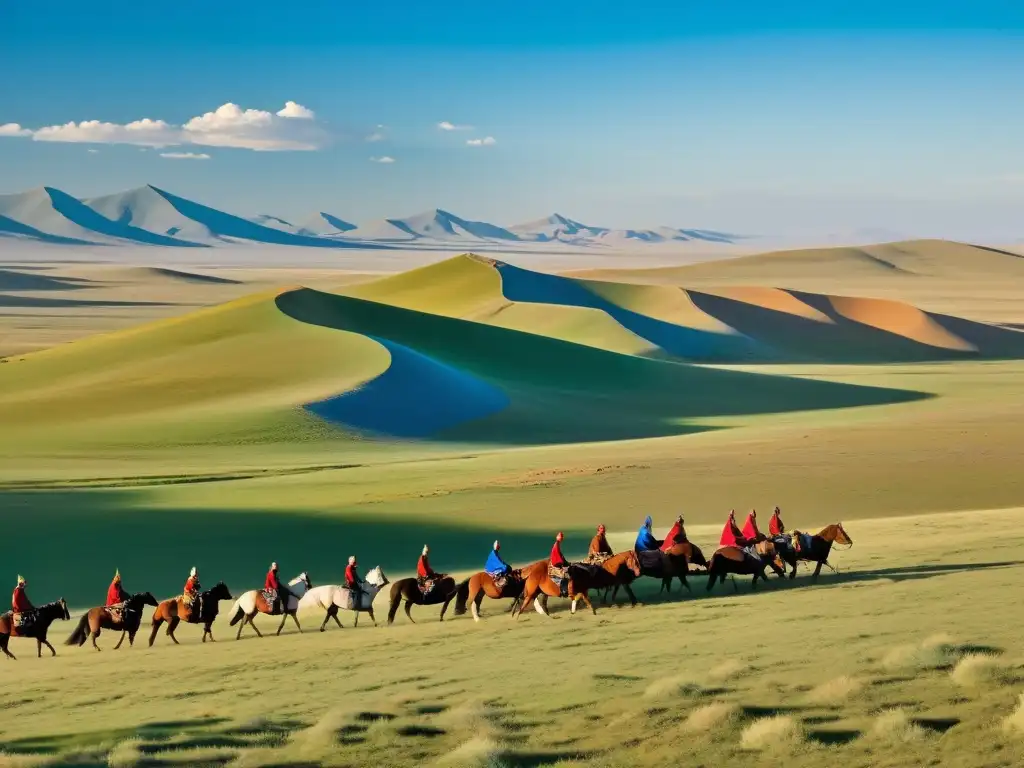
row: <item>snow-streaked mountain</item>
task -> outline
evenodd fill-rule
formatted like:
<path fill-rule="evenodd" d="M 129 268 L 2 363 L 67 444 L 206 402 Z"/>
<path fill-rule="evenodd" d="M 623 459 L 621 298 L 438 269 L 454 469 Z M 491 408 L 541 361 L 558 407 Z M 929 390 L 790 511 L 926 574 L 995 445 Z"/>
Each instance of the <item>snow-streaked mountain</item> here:
<path fill-rule="evenodd" d="M 463 219 L 443 210 L 438 209 L 401 219 L 384 219 L 361 226 L 344 233 L 344 238 L 350 240 L 398 242 L 406 243 L 424 240 L 442 242 L 516 241 L 521 238 L 509 230 L 489 223 Z"/>
<path fill-rule="evenodd" d="M 315 236 L 329 236 L 349 232 L 356 229 L 356 225 L 329 213 L 320 211 L 315 213 L 296 226 L 297 232 L 304 235 Z"/>
<path fill-rule="evenodd" d="M 247 243 L 329 248 L 418 248 L 471 247 L 497 249 L 504 247 L 544 248 L 566 246 L 577 248 L 628 248 L 648 243 L 697 242 L 730 244 L 740 237 L 708 230 L 662 227 L 654 229 L 613 229 L 585 224 L 559 214 L 507 228 L 483 221 L 465 219 L 440 208 L 404 218 L 387 218 L 357 225 L 321 210 L 300 221 L 266 213 L 246 219 L 149 185 L 113 194 L 80 200 L 52 187 L 42 187 L 18 194 L 0 195 L 0 237 L 5 241 L 37 241 L 61 245 L 146 245 L 200 247 Z"/>
<path fill-rule="evenodd" d="M 610 230 L 606 228 L 586 225 L 556 213 L 548 217 L 512 226 L 508 229 L 522 240 L 540 242 L 559 241 L 569 243 L 574 243 L 598 237 Z"/>

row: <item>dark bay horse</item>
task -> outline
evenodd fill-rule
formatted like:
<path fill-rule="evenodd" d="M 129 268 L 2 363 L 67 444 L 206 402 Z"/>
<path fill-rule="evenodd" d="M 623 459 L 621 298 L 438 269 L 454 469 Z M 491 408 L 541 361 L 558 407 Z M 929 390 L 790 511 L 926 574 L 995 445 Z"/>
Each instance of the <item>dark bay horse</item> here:
<path fill-rule="evenodd" d="M 420 589 L 417 578 L 413 577 L 398 580 L 392 584 L 390 595 L 390 608 L 388 616 L 388 625 L 392 624 L 400 605 L 404 599 L 405 607 L 405 612 L 410 621 L 415 623 L 411 615 L 411 606 L 416 605 L 442 605 L 440 620 L 442 621 L 449 605 L 456 596 L 460 587 L 451 576 L 440 574 L 435 578 L 433 587 L 425 596 Z"/>
<path fill-rule="evenodd" d="M 514 569 L 505 579 L 500 589 L 492 575 L 486 572 L 478 572 L 458 586 L 454 611 L 455 615 L 463 615 L 467 609 L 468 604 L 471 608 L 472 614 L 475 621 L 480 621 L 480 607 L 485 596 L 492 599 L 509 599 L 518 600 L 522 593 L 525 580 L 523 575 L 524 569 Z"/>
<path fill-rule="evenodd" d="M 64 644 L 82 646 L 91 634 L 92 644 L 97 651 L 101 650 L 96 643 L 102 629 L 120 630 L 122 634 L 114 649 L 119 649 L 127 635 L 131 647 L 141 622 L 144 605 L 158 607 L 158 602 L 150 592 L 131 594 L 123 603 L 116 620 L 110 608 L 101 606 L 90 609 L 81 618 L 78 625 Z"/>
<path fill-rule="evenodd" d="M 815 535 L 807 534 L 796 531 L 790 534 L 773 537 L 779 557 L 792 568 L 789 579 L 795 579 L 798 561 L 815 562 L 816 566 L 811 579 L 816 582 L 823 565 L 829 565 L 828 560 L 833 544 L 852 547 L 853 541 L 840 522 L 828 526 Z"/>
<path fill-rule="evenodd" d="M 205 643 L 208 636 L 213 643 L 212 625 L 219 613 L 219 601 L 234 599 L 224 582 L 218 582 L 212 589 L 201 592 L 196 601 L 197 608 L 190 610 L 185 607 L 182 596 L 178 596 L 159 603 L 152 616 L 152 629 L 148 645 L 153 646 L 159 628 L 165 621 L 168 625 L 166 633 L 175 644 L 179 644 L 173 632 L 182 620 L 188 623 L 205 625 L 202 639 Z"/>
<path fill-rule="evenodd" d="M 69 620 L 70 616 L 65 599 L 61 599 L 41 606 L 36 610 L 33 618 L 30 623 L 18 627 L 14 626 L 12 611 L 0 615 L 0 648 L 11 660 L 16 658 L 8 649 L 8 644 L 11 637 L 35 638 L 37 642 L 37 656 L 41 658 L 41 651 L 43 644 L 50 649 L 52 656 L 56 655 L 55 648 L 47 641 L 47 634 L 50 624 L 57 619 Z"/>
<path fill-rule="evenodd" d="M 600 565 L 573 563 L 568 566 L 568 597 L 571 601 L 571 612 L 575 613 L 577 602 L 580 598 L 596 615 L 596 609 L 588 597 L 589 590 L 610 587 L 620 583 L 627 578 L 631 581 L 640 575 L 640 565 L 636 552 L 631 549 L 608 558 Z M 518 618 L 533 601 L 536 609 L 541 615 L 550 616 L 546 609 L 546 597 L 561 597 L 559 585 L 549 575 L 549 560 L 542 560 L 524 570 L 525 581 L 522 603 L 513 615 Z M 636 600 L 629 586 L 624 584 L 635 606 Z"/>
<path fill-rule="evenodd" d="M 724 583 L 726 574 L 745 575 L 753 575 L 752 588 L 756 589 L 757 579 L 766 580 L 764 571 L 769 566 L 780 576 L 784 571 L 777 561 L 778 557 L 773 542 L 765 540 L 754 545 L 754 549 L 760 557 L 758 561 L 738 547 L 732 546 L 721 547 L 712 556 L 708 569 L 709 578 L 706 590 L 711 591 L 717 580 Z"/>

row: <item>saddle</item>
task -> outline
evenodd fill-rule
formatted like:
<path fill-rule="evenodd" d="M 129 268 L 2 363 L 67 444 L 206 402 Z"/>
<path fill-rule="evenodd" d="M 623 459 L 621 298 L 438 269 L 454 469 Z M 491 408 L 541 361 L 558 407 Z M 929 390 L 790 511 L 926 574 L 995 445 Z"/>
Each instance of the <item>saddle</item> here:
<path fill-rule="evenodd" d="M 124 601 L 110 606 L 106 606 L 105 609 L 114 623 L 119 624 L 123 623 L 124 616 L 127 611 L 126 604 Z"/>
<path fill-rule="evenodd" d="M 569 567 L 557 567 L 549 564 L 548 573 L 549 578 L 556 583 L 559 589 L 559 593 L 561 597 L 568 597 L 569 577 Z"/>
<path fill-rule="evenodd" d="M 23 632 L 31 628 L 36 622 L 38 615 L 38 611 L 34 610 L 20 613 L 11 611 L 8 615 L 10 615 L 13 628 Z"/>
<path fill-rule="evenodd" d="M 421 595 L 425 597 L 433 591 L 438 580 L 437 578 L 423 578 L 421 579 L 417 579 L 417 585 L 421 593 Z"/>
<path fill-rule="evenodd" d="M 590 553 L 584 561 L 584 562 L 588 564 L 600 566 L 613 555 L 606 553 Z"/>
<path fill-rule="evenodd" d="M 663 570 L 665 559 L 664 553 L 660 550 L 644 550 L 636 552 L 642 570 L 654 572 L 659 575 Z"/>
<path fill-rule="evenodd" d="M 509 573 L 493 573 L 489 574 L 491 577 L 495 587 L 500 593 L 504 592 L 505 588 L 509 581 Z"/>
<path fill-rule="evenodd" d="M 185 593 L 180 598 L 185 611 L 185 615 L 179 618 L 189 623 L 199 623 L 203 614 L 204 604 L 203 593 L 192 595 Z"/>
<path fill-rule="evenodd" d="M 751 562 L 759 566 L 763 561 L 761 556 L 756 551 L 754 546 L 750 545 L 741 549 L 747 562 Z"/>

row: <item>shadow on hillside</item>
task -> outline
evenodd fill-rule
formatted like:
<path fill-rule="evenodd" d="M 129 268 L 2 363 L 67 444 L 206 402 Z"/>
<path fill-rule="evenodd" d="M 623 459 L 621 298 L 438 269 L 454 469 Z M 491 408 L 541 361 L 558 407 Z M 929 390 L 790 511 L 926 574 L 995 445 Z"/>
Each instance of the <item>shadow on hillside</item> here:
<path fill-rule="evenodd" d="M 26 267 L 19 266 L 18 269 L 0 268 L 0 291 L 58 291 L 79 290 L 94 287 L 94 282 L 86 279 L 61 276 L 53 276 L 40 273 L 35 274 Z"/>
<path fill-rule="evenodd" d="M 224 580 L 234 593 L 261 585 L 269 562 L 277 561 L 288 578 L 307 570 L 315 585 L 342 582 L 348 555 L 357 554 L 363 573 L 379 564 L 392 579 L 396 573 L 413 571 L 424 543 L 431 546 L 431 562 L 439 571 L 460 572 L 482 569 L 495 537 L 501 540 L 503 554 L 510 563 L 522 565 L 543 558 L 550 551 L 555 531 L 538 533 L 515 531 L 482 517 L 459 526 L 391 514 L 380 516 L 337 509 L 308 512 L 286 512 L 261 510 L 185 509 L 146 506 L 144 491 L 121 490 L 0 492 L 7 542 L 9 568 L 28 577 L 33 601 L 40 604 L 62 596 L 75 608 L 101 604 L 114 569 L 119 569 L 129 591 L 150 591 L 159 596 L 179 594 L 192 565 L 199 567 L 205 585 Z M 566 552 L 584 554 L 591 534 L 566 532 Z"/>
<path fill-rule="evenodd" d="M 177 306 L 166 302 L 71 299 L 39 297 L 12 296 L 0 294 L 0 308 L 60 308 L 83 307 L 150 307 Z"/>
<path fill-rule="evenodd" d="M 707 429 L 698 419 L 887 404 L 929 398 L 927 393 L 710 368 L 625 355 L 543 336 L 399 308 L 392 305 L 300 288 L 275 297 L 277 308 L 299 322 L 361 334 L 400 345 L 432 361 L 500 388 L 509 398 L 509 407 L 485 418 L 473 420 L 431 433 L 431 439 L 502 444 L 536 444 L 628 439 L 686 434 Z M 392 399 L 375 399 L 381 423 L 400 392 L 413 393 L 426 409 L 446 393 L 431 392 L 427 382 L 412 378 L 388 387 Z M 374 414 L 360 413 L 364 426 Z"/>

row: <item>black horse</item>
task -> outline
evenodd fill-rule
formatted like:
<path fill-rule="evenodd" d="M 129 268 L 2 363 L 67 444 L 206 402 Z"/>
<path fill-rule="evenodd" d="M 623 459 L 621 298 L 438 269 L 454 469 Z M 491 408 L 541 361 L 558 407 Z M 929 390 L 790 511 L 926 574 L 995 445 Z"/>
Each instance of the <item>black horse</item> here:
<path fill-rule="evenodd" d="M 774 545 L 771 541 L 762 541 L 753 546 L 759 557 L 755 557 L 738 547 L 732 546 L 722 547 L 713 554 L 708 567 L 708 579 L 707 590 L 711 591 L 717 581 L 724 583 L 726 574 L 753 575 L 752 589 L 756 589 L 757 579 L 766 580 L 765 569 L 769 567 L 779 575 L 783 575 L 784 571 L 777 561 L 777 555 Z"/>
<path fill-rule="evenodd" d="M 828 561 L 834 543 L 852 547 L 853 542 L 840 522 L 825 528 L 816 535 L 797 532 L 772 537 L 771 541 L 775 544 L 777 554 L 791 569 L 789 579 L 795 579 L 798 561 L 817 563 L 811 580 L 816 581 L 824 564 L 832 568 Z M 799 544 L 799 551 L 793 541 L 793 534 L 797 537 Z"/>
<path fill-rule="evenodd" d="M 451 576 L 439 575 L 435 580 L 432 588 L 425 596 L 419 586 L 418 579 L 412 577 L 398 580 L 392 584 L 390 595 L 390 608 L 388 616 L 388 625 L 392 624 L 402 601 L 405 601 L 405 612 L 410 621 L 414 622 L 411 615 L 411 606 L 416 605 L 434 605 L 443 604 L 440 615 L 441 622 L 449 605 L 456 597 L 460 587 Z"/>
<path fill-rule="evenodd" d="M 50 649 L 52 656 L 56 656 L 56 651 L 47 639 L 47 634 L 50 624 L 57 619 L 66 620 L 71 619 L 64 597 L 58 600 L 44 605 L 36 610 L 28 622 L 14 627 L 13 610 L 0 615 L 0 648 L 11 660 L 16 658 L 8 649 L 8 644 L 11 637 L 18 637 L 35 638 L 37 642 L 37 656 L 41 658 L 41 651 L 43 644 Z"/>

